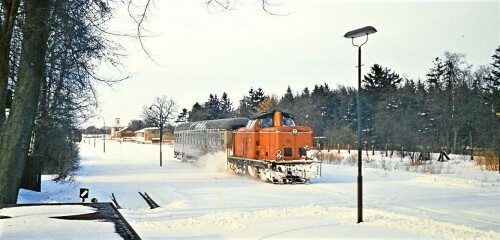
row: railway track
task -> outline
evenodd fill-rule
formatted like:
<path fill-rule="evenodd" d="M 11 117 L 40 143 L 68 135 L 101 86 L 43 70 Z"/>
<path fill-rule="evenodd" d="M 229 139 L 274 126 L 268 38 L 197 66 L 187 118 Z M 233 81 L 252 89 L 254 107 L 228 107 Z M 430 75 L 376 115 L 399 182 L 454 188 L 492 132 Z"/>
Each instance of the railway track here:
<path fill-rule="evenodd" d="M 138 192 L 140 196 L 144 199 L 150 208 L 151 209 L 159 208 L 160 207 L 146 192 L 142 193 L 143 192 Z M 122 208 L 119 204 L 113 192 L 110 196 L 111 199 L 113 203 L 117 209 L 121 209 Z"/>
<path fill-rule="evenodd" d="M 160 207 L 145 191 L 144 193 L 138 192 L 141 196 L 147 203 L 149 205 L 151 209 L 154 209 Z"/>

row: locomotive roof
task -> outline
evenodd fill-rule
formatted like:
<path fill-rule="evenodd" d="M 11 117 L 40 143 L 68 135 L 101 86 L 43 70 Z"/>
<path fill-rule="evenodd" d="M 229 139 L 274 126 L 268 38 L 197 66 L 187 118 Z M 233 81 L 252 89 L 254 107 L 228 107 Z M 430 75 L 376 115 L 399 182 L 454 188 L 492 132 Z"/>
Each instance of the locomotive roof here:
<path fill-rule="evenodd" d="M 252 119 L 258 119 L 267 118 L 271 118 L 273 117 L 276 110 L 272 110 L 274 111 L 258 114 L 250 118 Z M 292 119 L 296 119 L 296 117 L 292 114 L 284 112 L 281 112 L 283 117 L 292 118 Z"/>
<path fill-rule="evenodd" d="M 233 130 L 241 127 L 245 127 L 249 119 L 247 118 L 230 118 L 228 119 L 208 120 L 188 123 L 184 123 L 177 126 L 175 130 L 177 131 L 182 130 L 207 130 L 214 129 Z"/>

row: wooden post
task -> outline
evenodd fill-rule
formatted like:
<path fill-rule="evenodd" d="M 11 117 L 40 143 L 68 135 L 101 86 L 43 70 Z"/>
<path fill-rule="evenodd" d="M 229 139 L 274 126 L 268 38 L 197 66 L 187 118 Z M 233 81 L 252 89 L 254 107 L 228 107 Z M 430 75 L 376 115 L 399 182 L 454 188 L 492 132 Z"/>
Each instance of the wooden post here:
<path fill-rule="evenodd" d="M 340 154 L 340 144 L 337 144 L 338 154 Z"/>
<path fill-rule="evenodd" d="M 386 143 L 385 148 L 385 153 L 386 151 L 385 157 L 388 157 L 388 147 Z"/>
<path fill-rule="evenodd" d="M 374 145 L 372 145 L 372 156 L 374 156 Z"/>
<path fill-rule="evenodd" d="M 350 155 L 351 150 L 350 152 L 350 144 L 348 144 L 348 152 Z"/>
<path fill-rule="evenodd" d="M 403 161 L 404 155 L 404 147 L 402 147 L 401 150 L 401 163 Z"/>

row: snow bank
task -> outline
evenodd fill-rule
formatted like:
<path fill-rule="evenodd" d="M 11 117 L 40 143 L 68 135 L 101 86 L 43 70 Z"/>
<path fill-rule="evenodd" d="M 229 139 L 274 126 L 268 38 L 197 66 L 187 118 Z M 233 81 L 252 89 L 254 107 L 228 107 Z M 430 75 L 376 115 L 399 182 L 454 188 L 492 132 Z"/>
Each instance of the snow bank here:
<path fill-rule="evenodd" d="M 396 228 L 409 233 L 413 233 L 429 237 L 443 239 L 443 238 L 450 239 L 469 239 L 473 240 L 478 239 L 500 239 L 500 233 L 492 231 L 483 231 L 472 227 L 454 224 L 447 222 L 441 222 L 425 218 L 415 217 L 373 209 L 366 210 L 365 220 L 368 224 L 378 226 L 384 228 Z"/>
<path fill-rule="evenodd" d="M 92 239 L 117 239 L 121 237 L 115 231 L 114 223 L 110 222 L 88 221 L 78 221 L 77 227 L 75 227 L 75 221 L 51 218 L 54 217 L 95 213 L 95 209 L 87 206 L 75 205 L 70 206 L 66 205 L 62 206 L 53 205 L 42 205 L 40 206 L 34 206 L 12 207 L 0 209 L 0 215 L 11 217 L 9 218 L 0 220 L 0 239 Z"/>
<path fill-rule="evenodd" d="M 154 221 L 144 221 L 136 220 L 131 222 L 134 227 L 139 229 L 154 230 L 163 229 L 180 230 L 191 232 L 190 229 L 205 229 L 207 234 L 212 231 L 221 232 L 228 230 L 250 230 L 260 223 L 264 222 L 269 223 L 285 223 L 288 221 L 293 221 L 300 222 L 304 219 L 315 219 L 314 222 L 304 222 L 304 226 L 309 225 L 321 226 L 327 223 L 333 223 L 340 226 L 347 226 L 361 228 L 370 227 L 383 229 L 387 232 L 402 232 L 402 236 L 410 237 L 415 236 L 442 239 L 500 239 L 500 233 L 492 231 L 483 231 L 470 227 L 446 222 L 442 222 L 420 217 L 416 217 L 374 209 L 365 209 L 364 220 L 363 224 L 356 224 L 353 220 L 352 216 L 356 216 L 357 208 L 325 207 L 311 204 L 305 206 L 282 208 L 272 208 L 254 211 L 229 211 L 213 212 L 197 217 L 193 217 L 178 219 L 173 219 Z"/>
<path fill-rule="evenodd" d="M 414 183 L 419 185 L 424 184 L 428 184 L 438 186 L 436 185 L 442 186 L 460 188 L 474 188 L 481 187 L 482 183 L 478 181 L 461 178 L 445 176 L 433 175 L 422 175 L 424 176 L 419 176 L 415 178 L 412 180 Z"/>
<path fill-rule="evenodd" d="M 189 207 L 190 206 L 183 201 L 175 201 L 171 203 L 164 207 L 167 209 L 185 209 Z"/>

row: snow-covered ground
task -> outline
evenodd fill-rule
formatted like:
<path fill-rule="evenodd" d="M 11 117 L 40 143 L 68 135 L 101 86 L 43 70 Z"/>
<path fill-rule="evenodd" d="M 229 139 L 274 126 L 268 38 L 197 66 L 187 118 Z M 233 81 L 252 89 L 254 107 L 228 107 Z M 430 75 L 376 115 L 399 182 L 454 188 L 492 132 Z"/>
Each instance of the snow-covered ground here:
<path fill-rule="evenodd" d="M 80 202 L 79 188 L 90 188 L 90 198 L 97 198 L 100 202 L 111 201 L 109 197 L 113 192 L 122 208 L 120 212 L 143 239 L 404 239 L 500 239 L 500 176 L 498 172 L 484 172 L 470 162 L 459 157 L 440 166 L 443 174 L 432 174 L 406 171 L 399 158 L 388 158 L 373 156 L 363 169 L 364 183 L 364 223 L 357 224 L 357 190 L 356 185 L 357 167 L 346 164 L 322 164 L 322 178 L 312 180 L 310 185 L 274 185 L 249 177 L 239 176 L 225 169 L 224 156 L 208 156 L 198 163 L 185 163 L 174 160 L 172 146 L 163 146 L 163 166 L 159 167 L 159 146 L 133 143 L 106 141 L 106 153 L 103 153 L 102 142 L 97 142 L 97 148 L 87 142 L 80 144 L 81 154 L 81 168 L 75 182 L 70 184 L 60 184 L 50 181 L 50 176 L 43 176 L 42 193 L 21 190 L 18 203 L 43 203 Z M 85 235 L 75 233 L 90 233 L 86 238 L 94 239 L 101 229 L 106 235 L 100 235 L 103 239 L 119 237 L 108 233 L 111 226 L 96 227 L 92 225 L 79 226 L 85 223 L 61 225 L 56 222 L 37 220 L 30 223 L 36 226 L 43 224 L 43 230 L 34 227 L 22 228 L 10 226 L 27 219 L 14 218 L 0 220 L 0 238 L 14 238 L 23 239 L 34 235 L 38 231 L 46 238 L 59 238 L 82 239 Z M 148 193 L 161 207 L 152 210 L 141 197 L 139 191 Z M 55 211 L 67 211 L 63 209 L 28 210 L 38 216 L 54 215 Z M 23 216 L 22 212 L 9 208 L 0 210 L 0 216 Z M 85 213 L 89 209 L 81 208 L 77 214 Z"/>

